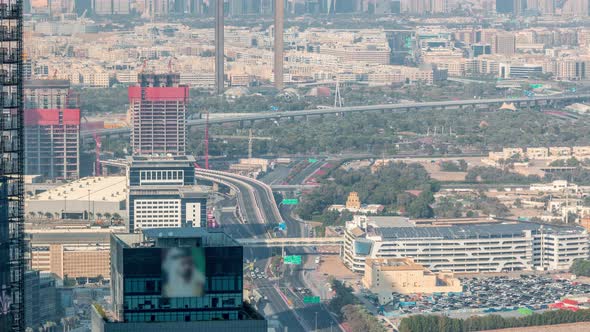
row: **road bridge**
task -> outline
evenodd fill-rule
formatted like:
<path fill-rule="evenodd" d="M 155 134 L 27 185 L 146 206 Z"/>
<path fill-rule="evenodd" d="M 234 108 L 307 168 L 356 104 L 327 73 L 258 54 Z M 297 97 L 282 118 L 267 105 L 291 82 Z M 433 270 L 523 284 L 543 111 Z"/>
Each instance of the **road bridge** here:
<path fill-rule="evenodd" d="M 559 102 L 577 102 L 590 99 L 590 94 L 582 94 L 576 95 L 573 94 L 569 95 L 561 95 L 530 97 L 508 98 L 479 99 L 457 100 L 422 102 L 416 102 L 362 106 L 337 107 L 322 109 L 270 112 L 251 113 L 247 115 L 241 115 L 231 116 L 209 120 L 210 125 L 216 124 L 237 123 L 243 124 L 248 122 L 252 123 L 256 121 L 267 120 L 293 119 L 297 117 L 320 116 L 332 114 L 341 114 L 361 112 L 373 112 L 378 111 L 383 112 L 434 109 L 492 106 L 500 107 L 504 103 L 514 103 L 517 107 L 535 105 L 549 104 Z M 81 139 L 92 138 L 95 133 L 101 136 L 118 136 L 129 135 L 129 128 L 116 128 L 112 129 L 103 129 L 95 131 L 81 131 Z M 204 126 L 206 122 L 204 119 L 187 120 L 187 126 Z"/>
<path fill-rule="evenodd" d="M 266 238 L 268 239 L 259 238 L 237 239 L 237 240 L 241 245 L 249 247 L 309 247 L 332 246 L 344 245 L 344 237 L 333 237 L 315 238 L 305 237 L 303 238 Z"/>

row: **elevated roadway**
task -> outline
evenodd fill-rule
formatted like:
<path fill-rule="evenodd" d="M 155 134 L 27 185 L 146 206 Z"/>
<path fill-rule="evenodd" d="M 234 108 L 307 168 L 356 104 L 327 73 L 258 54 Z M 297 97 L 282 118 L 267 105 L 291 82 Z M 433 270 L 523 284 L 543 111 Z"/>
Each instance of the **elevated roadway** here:
<path fill-rule="evenodd" d="M 276 238 L 262 239 L 260 238 L 236 239 L 241 245 L 249 247 L 290 247 L 288 246 L 303 247 L 328 246 L 344 245 L 344 237 L 319 237 L 321 238 L 310 237 L 298 238 L 288 237 L 286 238 Z"/>
<path fill-rule="evenodd" d="M 247 115 L 239 115 L 213 119 L 209 119 L 209 124 L 218 124 L 251 122 L 263 120 L 279 120 L 285 118 L 289 118 L 313 116 L 320 116 L 332 114 L 341 114 L 361 112 L 372 112 L 376 111 L 387 112 L 406 110 L 416 110 L 446 108 L 459 108 L 472 106 L 476 107 L 481 106 L 500 106 L 504 103 L 513 103 L 517 106 L 546 104 L 558 102 L 573 102 L 582 101 L 590 99 L 590 94 L 583 94 L 575 95 L 561 95 L 530 97 L 508 98 L 478 99 L 423 102 L 416 102 L 392 104 L 384 104 L 364 106 L 357 106 L 291 111 L 269 112 L 251 113 Z M 129 135 L 129 128 L 117 128 L 113 129 L 103 129 L 95 131 L 81 131 L 81 139 L 92 138 L 95 133 L 101 136 L 116 136 Z M 187 126 L 204 126 L 206 120 L 202 119 L 187 120 Z"/>

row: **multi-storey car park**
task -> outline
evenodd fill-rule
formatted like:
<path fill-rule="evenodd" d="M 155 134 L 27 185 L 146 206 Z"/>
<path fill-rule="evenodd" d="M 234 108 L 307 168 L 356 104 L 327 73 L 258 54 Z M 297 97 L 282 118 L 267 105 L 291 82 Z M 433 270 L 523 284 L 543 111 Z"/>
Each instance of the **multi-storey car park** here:
<path fill-rule="evenodd" d="M 567 226 L 545 225 L 535 223 L 515 222 L 470 224 L 443 226 L 417 226 L 406 218 L 398 217 L 357 217 L 352 221 L 347 223 L 343 256 L 344 263 L 354 272 L 364 272 L 366 258 L 396 258 L 409 257 L 433 271 L 474 272 L 494 272 L 528 270 L 557 270 L 568 269 L 576 258 L 588 258 L 589 247 L 588 242 L 588 233 L 584 228 L 577 226 Z"/>

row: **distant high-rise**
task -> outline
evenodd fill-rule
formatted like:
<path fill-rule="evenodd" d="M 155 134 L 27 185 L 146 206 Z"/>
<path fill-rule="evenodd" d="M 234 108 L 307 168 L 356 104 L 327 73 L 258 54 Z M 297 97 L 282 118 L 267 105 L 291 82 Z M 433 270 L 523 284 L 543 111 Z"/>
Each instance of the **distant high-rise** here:
<path fill-rule="evenodd" d="M 500 14 L 509 14 L 517 16 L 522 15 L 527 6 L 527 0 L 496 0 L 496 12 Z"/>
<path fill-rule="evenodd" d="M 0 86 L 2 101 L 0 119 L 0 297 L 0 331 L 7 331 L 21 332 L 25 330 L 24 314 L 24 275 L 25 269 L 23 212 L 24 208 L 23 187 L 24 160 L 23 147 L 24 143 L 23 84 L 22 74 L 23 70 L 23 46 L 22 33 L 23 29 L 22 8 L 22 2 L 18 0 L 5 0 L 0 5 L 0 40 L 2 47 L 0 54 L 0 62 L 2 66 L 2 73 L 0 77 Z"/>
<path fill-rule="evenodd" d="M 224 83 L 225 79 L 224 70 L 224 0 L 215 0 L 215 65 L 216 87 L 217 94 L 222 94 L 224 90 Z"/>
<path fill-rule="evenodd" d="M 79 174 L 80 122 L 80 111 L 77 107 L 76 98 L 71 97 L 70 83 L 66 80 L 33 80 L 24 83 L 25 103 L 25 174 L 42 175 L 51 179 L 77 179 Z"/>
<path fill-rule="evenodd" d="M 503 32 L 501 33 L 497 33 L 495 37 L 495 53 L 510 56 L 514 55 L 516 51 L 516 39 L 514 34 L 510 32 Z"/>
<path fill-rule="evenodd" d="M 276 88 L 280 90 L 284 87 L 283 80 L 284 43 L 283 42 L 284 20 L 284 0 L 275 0 L 275 7 L 274 30 L 274 83 Z"/>
<path fill-rule="evenodd" d="M 131 137 L 131 144 L 133 155 L 150 155 L 154 154 L 165 155 L 184 155 L 186 143 L 186 111 L 189 95 L 189 87 L 179 85 L 180 74 L 161 74 L 141 73 L 138 78 L 139 85 L 128 88 L 132 126 Z"/>
<path fill-rule="evenodd" d="M 563 15 L 570 16 L 588 16 L 590 12 L 589 9 L 590 4 L 590 0 L 568 0 L 563 3 L 562 11 L 561 11 Z"/>
<path fill-rule="evenodd" d="M 142 332 L 167 331 L 266 332 L 268 327 L 265 319 L 243 300 L 243 247 L 223 232 L 209 232 L 202 228 L 181 228 L 149 229 L 139 234 L 111 234 L 111 280 L 112 310 L 95 307 L 92 313 L 92 332 Z"/>
<path fill-rule="evenodd" d="M 130 12 L 130 4 L 129 0 L 91 0 L 92 2 L 93 13 L 97 15 L 128 15 Z"/>

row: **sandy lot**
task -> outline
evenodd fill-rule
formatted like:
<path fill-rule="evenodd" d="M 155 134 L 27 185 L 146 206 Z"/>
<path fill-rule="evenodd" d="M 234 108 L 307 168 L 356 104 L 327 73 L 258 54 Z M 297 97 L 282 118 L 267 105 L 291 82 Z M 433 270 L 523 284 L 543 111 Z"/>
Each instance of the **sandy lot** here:
<path fill-rule="evenodd" d="M 347 280 L 359 278 L 360 277 L 346 268 L 339 257 L 335 255 L 327 256 L 322 256 L 322 261 L 319 267 L 318 272 L 322 274 L 326 273 L 340 280 L 346 279 Z"/>
<path fill-rule="evenodd" d="M 590 322 L 586 322 L 584 323 L 580 323 L 564 324 L 544 326 L 539 326 L 519 328 L 514 328 L 494 330 L 485 330 L 488 332 L 559 332 L 590 331 Z"/>

